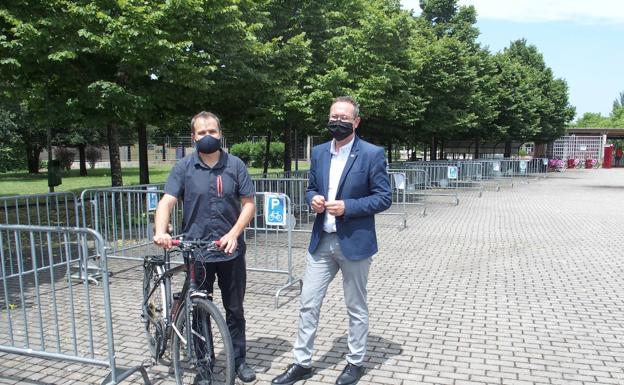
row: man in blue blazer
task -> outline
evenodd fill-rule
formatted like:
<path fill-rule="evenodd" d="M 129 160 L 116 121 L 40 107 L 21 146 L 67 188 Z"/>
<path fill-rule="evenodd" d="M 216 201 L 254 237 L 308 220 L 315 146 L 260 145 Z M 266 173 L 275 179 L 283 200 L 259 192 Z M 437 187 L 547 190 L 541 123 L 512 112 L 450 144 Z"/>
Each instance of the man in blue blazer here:
<path fill-rule="evenodd" d="M 355 130 L 360 122 L 358 105 L 352 97 L 339 97 L 334 100 L 330 109 L 328 128 L 334 139 L 313 148 L 307 196 L 308 203 L 317 215 L 313 227 L 300 301 L 299 328 L 293 351 L 295 362 L 271 382 L 276 385 L 289 385 L 312 376 L 311 361 L 322 301 L 329 285 L 338 271 L 342 272 L 344 294 L 349 320 L 347 364 L 335 383 L 339 385 L 352 385 L 358 382 L 363 373 L 363 360 L 365 355 L 368 330 L 367 284 L 371 258 L 378 250 L 375 227 L 374 215 L 389 208 L 391 204 L 391 192 L 383 148 L 368 143 L 355 136 Z"/>

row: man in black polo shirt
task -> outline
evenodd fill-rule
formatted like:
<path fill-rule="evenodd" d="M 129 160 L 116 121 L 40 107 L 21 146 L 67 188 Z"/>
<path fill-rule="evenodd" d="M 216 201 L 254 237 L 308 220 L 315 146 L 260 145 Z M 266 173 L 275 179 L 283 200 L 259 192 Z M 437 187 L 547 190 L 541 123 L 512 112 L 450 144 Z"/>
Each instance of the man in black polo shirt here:
<path fill-rule="evenodd" d="M 255 373 L 245 362 L 246 345 L 245 332 L 245 322 L 243 304 L 246 282 L 245 252 L 246 248 L 243 237 L 243 231 L 255 214 L 254 194 L 255 190 L 245 165 L 240 159 L 221 150 L 220 146 L 222 134 L 219 119 L 213 113 L 201 112 L 191 119 L 192 138 L 197 150 L 180 160 L 173 168 L 166 183 L 163 196 L 158 205 L 155 216 L 155 228 L 154 243 L 164 248 L 170 248 L 172 239 L 167 230 L 171 212 L 178 199 L 183 199 L 183 232 L 186 239 L 199 239 L 207 241 L 220 240 L 223 253 L 197 255 L 197 282 L 201 284 L 200 288 L 212 294 L 216 274 L 226 314 L 226 318 L 234 348 L 236 373 L 243 382 L 255 381 Z"/>

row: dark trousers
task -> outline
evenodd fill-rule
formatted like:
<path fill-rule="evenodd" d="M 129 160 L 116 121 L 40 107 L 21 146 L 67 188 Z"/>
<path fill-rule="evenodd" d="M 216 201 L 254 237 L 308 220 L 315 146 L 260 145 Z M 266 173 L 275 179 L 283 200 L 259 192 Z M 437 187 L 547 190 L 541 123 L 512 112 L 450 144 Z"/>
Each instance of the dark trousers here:
<path fill-rule="evenodd" d="M 226 319 L 232 340 L 236 366 L 245 361 L 246 349 L 246 345 L 245 328 L 246 324 L 243 305 L 246 283 L 246 267 L 244 253 L 232 260 L 221 262 L 196 262 L 196 280 L 200 289 L 205 291 L 212 295 L 214 282 L 216 277 L 221 292 L 223 305 L 226 313 Z"/>

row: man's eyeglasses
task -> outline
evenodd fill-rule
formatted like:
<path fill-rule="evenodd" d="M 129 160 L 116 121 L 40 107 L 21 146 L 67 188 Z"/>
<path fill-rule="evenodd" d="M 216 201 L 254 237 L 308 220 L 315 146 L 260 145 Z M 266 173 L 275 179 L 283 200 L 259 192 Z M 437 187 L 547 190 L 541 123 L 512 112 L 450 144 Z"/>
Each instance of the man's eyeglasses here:
<path fill-rule="evenodd" d="M 336 120 L 345 121 L 352 121 L 355 119 L 351 116 L 345 115 L 330 115 L 329 118 L 330 121 L 338 121 Z"/>

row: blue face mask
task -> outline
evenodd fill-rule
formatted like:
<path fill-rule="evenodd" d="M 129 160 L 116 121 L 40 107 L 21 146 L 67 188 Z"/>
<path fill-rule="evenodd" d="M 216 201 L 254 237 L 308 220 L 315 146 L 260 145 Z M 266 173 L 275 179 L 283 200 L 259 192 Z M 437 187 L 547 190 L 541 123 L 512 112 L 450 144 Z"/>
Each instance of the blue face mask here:
<path fill-rule="evenodd" d="M 195 146 L 198 152 L 206 154 L 211 154 L 219 150 L 221 144 L 221 140 L 215 138 L 210 135 L 207 135 L 195 142 Z"/>

